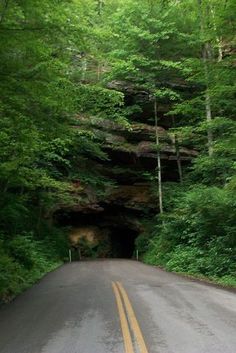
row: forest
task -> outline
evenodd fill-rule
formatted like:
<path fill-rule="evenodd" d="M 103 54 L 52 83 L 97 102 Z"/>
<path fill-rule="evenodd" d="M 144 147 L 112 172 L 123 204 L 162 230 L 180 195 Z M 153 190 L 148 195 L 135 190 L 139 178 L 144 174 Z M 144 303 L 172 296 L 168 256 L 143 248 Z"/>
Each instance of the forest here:
<path fill-rule="evenodd" d="M 144 207 L 140 214 L 141 230 L 135 240 L 135 247 L 142 261 L 168 270 L 210 280 L 228 286 L 236 286 L 236 97 L 236 0 L 10 0 L 0 0 L 1 119 L 0 129 L 0 302 L 8 301 L 47 273 L 66 261 L 68 256 L 68 224 L 62 224 L 56 220 L 59 210 L 74 210 L 96 199 L 100 206 L 107 202 L 109 190 L 117 190 L 117 181 L 124 184 L 131 179 L 139 184 L 148 183 L 154 205 L 150 211 Z M 131 150 L 130 144 L 113 134 L 122 130 L 126 135 L 150 125 L 151 147 L 143 142 L 142 151 Z M 122 160 L 135 155 L 143 167 L 137 170 L 129 164 L 111 165 L 109 161 L 116 152 Z M 145 148 L 150 148 L 152 160 L 147 158 Z M 96 214 L 99 223 L 100 212 Z"/>

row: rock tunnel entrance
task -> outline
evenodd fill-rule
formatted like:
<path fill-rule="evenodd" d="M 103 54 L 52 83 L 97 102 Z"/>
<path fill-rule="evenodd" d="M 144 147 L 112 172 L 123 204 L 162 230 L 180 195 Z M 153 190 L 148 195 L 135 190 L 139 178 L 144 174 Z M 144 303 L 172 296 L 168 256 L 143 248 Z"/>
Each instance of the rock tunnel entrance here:
<path fill-rule="evenodd" d="M 141 231 L 137 224 L 137 215 L 131 214 L 126 210 L 112 207 L 109 207 L 109 209 L 97 214 L 85 214 L 78 212 L 61 210 L 56 212 L 54 216 L 55 222 L 60 226 L 68 228 L 68 238 L 72 248 L 74 251 L 74 260 L 78 259 L 78 249 L 83 259 L 84 258 L 132 258 L 135 254 L 135 240 Z"/>

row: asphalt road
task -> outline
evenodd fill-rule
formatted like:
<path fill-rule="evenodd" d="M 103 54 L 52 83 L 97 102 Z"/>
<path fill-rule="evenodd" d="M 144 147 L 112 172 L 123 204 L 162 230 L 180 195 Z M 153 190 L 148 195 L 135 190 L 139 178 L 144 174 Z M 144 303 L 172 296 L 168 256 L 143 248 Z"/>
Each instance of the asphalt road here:
<path fill-rule="evenodd" d="M 6 353 L 186 353 L 236 353 L 236 294 L 232 292 L 200 283 L 130 260 L 105 260 L 103 261 L 79 262 L 65 265 L 43 278 L 40 282 L 24 293 L 11 303 L 0 309 L 0 353 Z"/>

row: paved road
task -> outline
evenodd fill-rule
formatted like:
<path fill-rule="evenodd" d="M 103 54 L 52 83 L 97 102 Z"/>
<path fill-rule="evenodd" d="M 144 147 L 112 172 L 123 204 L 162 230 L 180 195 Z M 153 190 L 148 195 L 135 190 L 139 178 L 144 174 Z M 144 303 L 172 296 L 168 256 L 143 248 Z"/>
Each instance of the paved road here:
<path fill-rule="evenodd" d="M 188 353 L 236 353 L 236 294 L 228 291 L 189 280 L 131 260 L 103 260 L 68 264 L 49 274 L 41 281 L 14 301 L 0 310 L 0 353 L 6 353 Z"/>

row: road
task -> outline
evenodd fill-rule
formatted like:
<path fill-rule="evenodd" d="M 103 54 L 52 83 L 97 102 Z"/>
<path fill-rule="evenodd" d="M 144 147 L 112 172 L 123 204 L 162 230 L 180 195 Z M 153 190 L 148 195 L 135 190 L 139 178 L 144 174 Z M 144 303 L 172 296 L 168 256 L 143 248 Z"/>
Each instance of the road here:
<path fill-rule="evenodd" d="M 65 265 L 44 277 L 40 282 L 24 293 L 11 303 L 0 308 L 0 353 L 7 353 L 236 353 L 236 294 L 232 292 L 187 279 L 131 260 L 102 260 L 100 261 L 76 262 Z"/>

